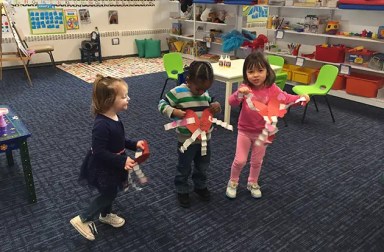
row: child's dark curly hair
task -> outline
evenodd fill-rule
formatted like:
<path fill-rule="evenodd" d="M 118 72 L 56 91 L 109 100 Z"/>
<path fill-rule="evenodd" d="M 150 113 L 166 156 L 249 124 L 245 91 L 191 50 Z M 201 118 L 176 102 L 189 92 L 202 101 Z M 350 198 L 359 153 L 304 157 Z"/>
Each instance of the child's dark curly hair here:
<path fill-rule="evenodd" d="M 193 61 L 190 65 L 188 69 L 188 76 L 187 74 L 188 80 L 189 80 L 194 83 L 202 82 L 207 81 L 213 82 L 214 78 L 213 70 L 211 65 L 209 62 L 201 61 Z"/>

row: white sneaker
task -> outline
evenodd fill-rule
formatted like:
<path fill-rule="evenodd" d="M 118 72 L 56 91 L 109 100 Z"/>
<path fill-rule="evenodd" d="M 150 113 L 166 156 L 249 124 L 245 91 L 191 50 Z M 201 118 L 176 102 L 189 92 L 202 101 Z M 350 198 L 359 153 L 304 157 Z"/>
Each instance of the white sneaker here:
<path fill-rule="evenodd" d="M 238 183 L 236 182 L 234 182 L 230 180 L 228 183 L 226 191 L 226 195 L 227 197 L 232 199 L 236 198 Z"/>
<path fill-rule="evenodd" d="M 97 234 L 97 230 L 95 224 L 92 222 L 82 222 L 79 215 L 70 220 L 70 222 L 75 229 L 83 236 L 87 239 L 92 241 L 95 240 L 95 234 Z"/>
<path fill-rule="evenodd" d="M 101 213 L 99 217 L 100 222 L 111 225 L 112 226 L 116 228 L 121 227 L 125 224 L 125 219 L 120 217 L 115 214 L 109 213 L 111 214 L 108 214 L 104 217 L 101 216 Z"/>
<path fill-rule="evenodd" d="M 261 198 L 262 196 L 261 189 L 260 191 L 260 186 L 256 183 L 249 183 L 247 184 L 247 188 L 251 193 L 252 197 L 257 198 Z"/>

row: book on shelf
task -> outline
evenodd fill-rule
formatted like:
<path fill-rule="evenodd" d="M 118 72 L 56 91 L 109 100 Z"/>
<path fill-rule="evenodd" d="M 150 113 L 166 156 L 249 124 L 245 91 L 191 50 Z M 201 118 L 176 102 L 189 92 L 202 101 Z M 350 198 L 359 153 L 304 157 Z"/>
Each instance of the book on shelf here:
<path fill-rule="evenodd" d="M 182 24 L 180 23 L 172 23 L 172 28 L 171 33 L 177 35 L 181 35 L 182 33 Z"/>

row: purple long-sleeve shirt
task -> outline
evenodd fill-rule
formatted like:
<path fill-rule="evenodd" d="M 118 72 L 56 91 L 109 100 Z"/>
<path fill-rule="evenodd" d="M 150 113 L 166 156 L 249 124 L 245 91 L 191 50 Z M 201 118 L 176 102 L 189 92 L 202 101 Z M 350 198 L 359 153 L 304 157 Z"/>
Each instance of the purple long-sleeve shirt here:
<path fill-rule="evenodd" d="M 232 106 L 239 106 L 242 101 L 242 108 L 239 116 L 238 123 L 238 130 L 253 133 L 260 133 L 265 126 L 265 122 L 262 116 L 256 111 L 250 109 L 244 98 L 238 98 L 238 91 L 235 91 L 229 98 L 229 104 Z M 249 86 L 243 83 L 240 87 L 246 86 L 251 89 L 253 96 L 252 100 L 256 100 L 262 103 L 267 104 L 271 97 L 277 96 L 281 93 L 284 94 L 285 100 L 281 101 L 283 103 L 288 104 L 296 101 L 300 96 L 296 95 L 292 95 L 287 93 L 283 91 L 275 84 L 269 87 L 258 89 Z"/>

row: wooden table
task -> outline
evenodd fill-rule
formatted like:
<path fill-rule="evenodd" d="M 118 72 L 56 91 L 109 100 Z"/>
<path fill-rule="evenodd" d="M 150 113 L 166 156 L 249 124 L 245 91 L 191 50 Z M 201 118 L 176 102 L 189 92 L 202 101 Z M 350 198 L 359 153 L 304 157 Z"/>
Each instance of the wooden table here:
<path fill-rule="evenodd" d="M 237 59 L 231 61 L 231 67 L 229 68 L 224 67 L 220 67 L 218 63 L 213 63 L 212 66 L 214 73 L 215 80 L 226 83 L 225 99 L 224 122 L 230 124 L 230 116 L 231 108 L 228 102 L 229 97 L 232 93 L 232 89 L 233 83 L 239 83 L 243 81 L 243 69 L 244 59 Z M 279 66 L 271 65 L 272 69 L 275 71 L 282 69 Z"/>
<path fill-rule="evenodd" d="M 7 125 L 4 127 L 0 127 L 0 153 L 6 153 L 7 162 L 9 166 L 13 166 L 14 164 L 13 156 L 12 151 L 15 150 L 20 149 L 20 153 L 24 176 L 28 194 L 28 199 L 30 203 L 36 203 L 36 197 L 31 165 L 30 160 L 27 142 L 27 138 L 31 136 L 30 133 L 22 122 L 12 109 L 4 105 L 0 105 L 0 115 L 1 117 L 2 111 L 6 113 L 3 117 Z"/>

